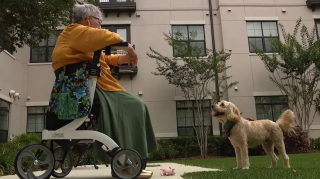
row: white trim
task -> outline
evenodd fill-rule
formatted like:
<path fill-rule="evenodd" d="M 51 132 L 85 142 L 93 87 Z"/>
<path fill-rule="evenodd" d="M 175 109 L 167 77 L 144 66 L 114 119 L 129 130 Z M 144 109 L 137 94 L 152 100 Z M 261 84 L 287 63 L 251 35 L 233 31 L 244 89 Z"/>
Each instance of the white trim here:
<path fill-rule="evenodd" d="M 155 133 L 155 137 L 178 137 L 178 133 L 174 132 L 176 133 Z"/>
<path fill-rule="evenodd" d="M 48 65 L 52 65 L 52 62 L 49 62 L 45 63 L 29 63 L 26 65 L 31 66 L 37 66 Z"/>
<path fill-rule="evenodd" d="M 213 135 L 220 135 L 220 131 L 218 130 L 213 130 Z"/>
<path fill-rule="evenodd" d="M 7 51 L 8 50 L 3 50 L 3 52 L 4 52 L 8 55 L 13 59 L 16 60 L 16 57 L 12 54 Z"/>
<path fill-rule="evenodd" d="M 320 129 L 320 125 L 311 125 L 309 129 L 312 130 L 319 130 Z"/>
<path fill-rule="evenodd" d="M 320 19 L 320 15 L 313 15 L 313 19 Z"/>
<path fill-rule="evenodd" d="M 42 101 L 38 102 L 26 102 L 26 106 L 48 106 L 49 105 L 49 101 Z"/>
<path fill-rule="evenodd" d="M 248 21 L 277 21 L 280 19 L 277 17 L 245 17 L 245 20 Z"/>
<path fill-rule="evenodd" d="M 263 53 L 266 55 L 278 55 L 278 53 Z M 256 53 L 249 53 L 249 56 L 258 56 L 258 54 Z"/>
<path fill-rule="evenodd" d="M 101 24 L 102 25 L 122 25 L 123 23 L 123 25 L 127 24 L 131 24 L 131 20 L 125 21 L 115 21 L 103 20 Z"/>
<path fill-rule="evenodd" d="M 174 96 L 174 100 L 177 101 L 182 101 L 186 100 L 184 96 Z M 204 99 L 212 99 L 212 96 L 208 96 Z M 189 99 L 194 100 L 194 98 L 191 98 Z"/>
<path fill-rule="evenodd" d="M 204 19 L 202 22 L 202 20 L 200 21 L 170 21 L 170 24 L 173 25 L 190 25 L 188 24 L 192 25 L 197 24 L 204 25 L 205 23 Z"/>
<path fill-rule="evenodd" d="M 63 30 L 67 27 L 65 26 L 59 26 L 58 25 L 57 30 Z"/>
<path fill-rule="evenodd" d="M 0 99 L 2 99 L 8 102 L 13 103 L 13 101 L 10 97 L 5 95 L 1 93 L 0 94 Z"/>
<path fill-rule="evenodd" d="M 282 95 L 280 96 L 284 95 L 281 91 L 268 91 L 264 92 L 253 92 L 253 96 L 275 96 Z"/>

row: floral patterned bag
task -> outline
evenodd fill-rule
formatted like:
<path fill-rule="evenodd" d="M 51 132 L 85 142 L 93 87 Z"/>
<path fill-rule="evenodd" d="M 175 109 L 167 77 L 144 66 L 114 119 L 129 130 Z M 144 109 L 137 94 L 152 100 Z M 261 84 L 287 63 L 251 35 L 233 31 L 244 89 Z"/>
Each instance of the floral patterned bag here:
<path fill-rule="evenodd" d="M 80 63 L 70 64 L 62 67 L 55 71 L 56 79 L 50 96 L 49 105 L 49 112 L 55 113 L 60 120 L 70 120 L 88 116 L 91 110 L 91 107 L 89 95 L 89 79 L 87 67 L 89 62 L 78 62 Z"/>

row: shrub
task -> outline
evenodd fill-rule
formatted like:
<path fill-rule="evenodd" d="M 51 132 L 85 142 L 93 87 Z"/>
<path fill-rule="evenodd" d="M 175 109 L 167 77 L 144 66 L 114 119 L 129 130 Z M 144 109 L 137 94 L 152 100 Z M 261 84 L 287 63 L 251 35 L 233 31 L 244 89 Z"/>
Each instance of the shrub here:
<path fill-rule="evenodd" d="M 154 160 L 152 161 L 159 160 L 182 158 L 199 156 L 201 155 L 197 139 L 196 137 L 175 137 L 173 138 L 162 138 L 157 140 L 158 146 L 158 150 L 150 154 L 148 160 Z M 226 142 L 222 137 L 218 136 L 208 136 L 208 156 L 226 155 L 228 154 L 225 149 L 225 147 L 229 145 L 224 143 Z"/>
<path fill-rule="evenodd" d="M 158 160 L 173 159 L 200 156 L 200 150 L 197 141 L 197 137 L 175 137 L 173 138 L 161 138 L 157 140 L 158 146 L 158 150 L 150 154 L 148 160 L 152 160 L 154 161 Z M 307 133 L 302 130 L 299 126 L 295 127 L 296 134 L 290 134 L 284 133 L 284 140 L 286 148 L 287 153 L 304 153 L 308 152 L 310 148 Z M 208 156 L 230 156 L 234 157 L 235 153 L 234 149 L 230 142 L 230 140 L 220 136 L 208 136 Z M 249 155 L 252 156 L 265 155 L 265 152 L 261 144 L 253 148 L 248 148 Z M 320 138 L 312 140 L 314 148 L 320 150 Z M 277 153 L 276 147 L 274 152 Z"/>
<path fill-rule="evenodd" d="M 308 136 L 307 132 L 304 132 L 300 126 L 295 126 L 294 129 L 296 134 L 289 134 L 285 132 L 284 133 L 284 140 L 286 148 L 287 153 L 306 153 L 308 152 L 310 148 Z"/>
<path fill-rule="evenodd" d="M 34 143 L 38 143 L 42 141 L 41 140 L 39 136 L 35 134 L 23 134 L 15 136 L 8 142 L 0 145 L 0 176 L 7 175 L 11 175 L 15 174 L 14 166 L 14 161 L 16 156 L 20 149 L 21 149 L 27 145 Z"/>
<path fill-rule="evenodd" d="M 312 139 L 311 137 L 310 141 L 310 149 L 316 150 L 320 150 L 320 137 L 318 138 Z"/>

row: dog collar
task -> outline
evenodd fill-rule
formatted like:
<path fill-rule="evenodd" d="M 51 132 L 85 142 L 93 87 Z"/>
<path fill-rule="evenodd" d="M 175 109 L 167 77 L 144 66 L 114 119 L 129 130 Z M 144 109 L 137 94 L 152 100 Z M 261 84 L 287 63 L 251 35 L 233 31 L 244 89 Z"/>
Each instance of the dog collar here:
<path fill-rule="evenodd" d="M 225 135 L 225 137 L 229 137 L 230 136 L 230 132 L 233 127 L 235 124 L 236 123 L 228 120 L 227 121 L 224 125 Z"/>

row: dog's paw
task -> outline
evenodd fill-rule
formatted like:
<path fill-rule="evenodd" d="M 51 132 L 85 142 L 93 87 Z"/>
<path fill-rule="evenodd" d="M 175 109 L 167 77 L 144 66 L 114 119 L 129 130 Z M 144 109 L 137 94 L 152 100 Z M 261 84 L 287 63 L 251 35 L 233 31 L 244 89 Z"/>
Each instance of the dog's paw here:
<path fill-rule="evenodd" d="M 246 170 L 250 169 L 248 168 L 250 167 L 244 167 L 241 169 Z"/>

